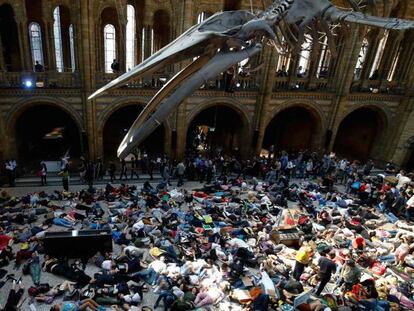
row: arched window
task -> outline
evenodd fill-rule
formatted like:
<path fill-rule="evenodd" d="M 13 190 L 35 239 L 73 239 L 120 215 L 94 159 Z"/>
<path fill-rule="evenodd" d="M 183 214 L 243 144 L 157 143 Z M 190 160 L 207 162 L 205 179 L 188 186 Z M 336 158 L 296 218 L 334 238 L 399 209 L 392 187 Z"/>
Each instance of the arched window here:
<path fill-rule="evenodd" d="M 305 34 L 304 38 L 304 42 L 302 43 L 299 61 L 299 66 L 297 70 L 297 76 L 300 77 L 304 77 L 307 75 L 310 63 L 310 55 L 312 47 L 312 36 L 308 34 Z"/>
<path fill-rule="evenodd" d="M 142 30 L 142 34 L 141 39 L 142 37 L 141 44 L 141 61 L 144 61 L 145 59 L 145 46 L 146 32 L 144 27 Z"/>
<path fill-rule="evenodd" d="M 362 43 L 361 48 L 359 53 L 357 63 L 354 72 L 354 78 L 355 80 L 359 80 L 361 77 L 362 69 L 363 69 L 367 54 L 369 43 L 367 38 L 364 38 Z"/>
<path fill-rule="evenodd" d="M 392 64 L 389 72 L 387 78 L 388 81 L 392 81 L 394 77 L 396 70 L 397 65 L 400 58 L 401 50 L 401 46 L 400 46 L 397 53 L 392 62 Z"/>
<path fill-rule="evenodd" d="M 388 30 L 386 30 L 378 45 L 373 64 L 371 68 L 370 75 L 368 76 L 374 80 L 376 80 L 379 78 L 377 73 L 376 72 L 379 68 L 388 38 L 388 34 L 389 34 Z"/>
<path fill-rule="evenodd" d="M 280 54 L 278 58 L 278 60 L 276 68 L 278 78 L 279 77 L 286 77 L 288 74 L 289 68 L 291 61 L 291 54 L 289 51 L 289 46 L 284 37 L 282 37 L 281 40 L 281 47 L 284 51 L 284 54 Z"/>
<path fill-rule="evenodd" d="M 110 24 L 106 24 L 104 28 L 104 44 L 105 66 L 105 72 L 109 73 L 114 71 L 111 69 L 111 65 L 114 59 L 116 59 L 116 33 L 114 25 Z"/>
<path fill-rule="evenodd" d="M 69 27 L 69 40 L 70 46 L 71 64 L 71 68 L 72 72 L 74 72 L 76 68 L 75 57 L 75 50 L 74 33 L 74 28 L 72 23 Z"/>
<path fill-rule="evenodd" d="M 34 22 L 29 24 L 29 34 L 31 49 L 32 56 L 32 60 L 34 71 L 35 69 L 36 63 L 37 61 L 40 65 L 44 66 L 43 51 L 42 45 L 41 28 L 39 24 Z"/>
<path fill-rule="evenodd" d="M 331 53 L 328 47 L 328 39 L 326 35 L 322 44 L 320 58 L 318 63 L 317 76 L 319 78 L 327 78 L 329 73 L 328 71 L 331 59 Z"/>
<path fill-rule="evenodd" d="M 136 51 L 135 34 L 136 21 L 135 20 L 135 10 L 133 6 L 131 5 L 127 5 L 127 14 L 126 37 L 126 66 L 127 70 L 131 69 L 136 65 L 135 58 Z"/>
<path fill-rule="evenodd" d="M 208 12 L 203 12 L 205 11 L 201 12 L 198 16 L 197 21 L 197 23 L 201 23 L 202 22 L 211 16 L 212 15 Z"/>
<path fill-rule="evenodd" d="M 155 34 L 154 36 L 154 30 L 155 29 L 151 28 L 151 55 L 154 54 L 155 50 L 154 43 Z"/>
<path fill-rule="evenodd" d="M 60 11 L 59 6 L 54 9 L 53 17 L 54 15 L 54 22 L 53 26 L 54 34 L 55 56 L 56 60 L 56 68 L 58 72 L 63 72 L 64 68 L 63 59 L 62 36 L 61 35 L 61 26 Z"/>

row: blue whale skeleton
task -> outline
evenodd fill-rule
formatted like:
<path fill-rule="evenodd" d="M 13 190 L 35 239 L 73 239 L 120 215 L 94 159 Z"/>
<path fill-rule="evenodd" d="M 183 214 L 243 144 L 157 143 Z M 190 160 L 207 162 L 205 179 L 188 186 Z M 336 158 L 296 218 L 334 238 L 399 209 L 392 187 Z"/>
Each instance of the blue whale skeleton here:
<path fill-rule="evenodd" d="M 328 38 L 328 47 L 335 56 L 335 45 L 332 36 L 330 24 L 347 23 L 352 23 L 394 30 L 404 30 L 414 28 L 414 21 L 403 20 L 394 18 L 384 18 L 371 16 L 364 14 L 358 4 L 352 0 L 345 0 L 350 4 L 351 10 L 340 10 L 328 0 L 275 0 L 267 10 L 254 13 L 245 10 L 219 12 L 189 29 L 169 44 L 148 58 L 128 72 L 115 79 L 92 94 L 89 99 L 95 98 L 111 89 L 124 85 L 130 80 L 153 73 L 169 65 L 188 59 L 195 59 L 166 83 L 156 94 L 144 108 L 135 121 L 122 141 L 117 151 L 118 158 L 124 158 L 150 135 L 159 125 L 163 123 L 182 101 L 210 80 L 215 78 L 227 69 L 260 52 L 264 43 L 272 44 L 282 54 L 285 45 L 282 40 L 288 41 L 292 46 L 294 42 L 303 42 L 304 34 L 306 27 L 315 27 L 316 22 L 320 25 Z M 375 0 L 368 0 L 371 4 L 375 5 Z"/>

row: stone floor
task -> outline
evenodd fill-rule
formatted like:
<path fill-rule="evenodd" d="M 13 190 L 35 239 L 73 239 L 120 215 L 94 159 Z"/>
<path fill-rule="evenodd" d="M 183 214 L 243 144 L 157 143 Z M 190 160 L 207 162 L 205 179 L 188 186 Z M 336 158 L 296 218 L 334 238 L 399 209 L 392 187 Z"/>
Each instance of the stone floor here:
<path fill-rule="evenodd" d="M 25 291 L 20 309 L 23 311 L 30 310 L 30 298 L 27 293 L 28 288 L 33 285 L 30 275 L 22 275 L 21 267 L 16 270 L 13 262 L 4 268 L 10 273 L 14 273 L 17 278 L 21 276 Z M 52 192 L 55 190 L 62 190 L 62 186 L 34 186 L 32 187 L 23 187 L 7 188 L 7 191 L 14 196 L 20 196 L 32 192 L 44 191 L 48 193 Z M 46 272 L 42 272 L 41 279 L 41 283 L 47 283 L 52 287 L 63 282 L 65 279 Z M 143 301 L 140 305 L 140 307 L 145 306 L 153 307 L 154 304 L 158 295 L 151 292 L 151 290 L 146 293 L 145 292 Z M 3 307 L 7 299 L 8 294 L 12 286 L 12 282 L 8 281 L 0 290 L 0 306 Z M 50 310 L 51 305 L 42 304 L 34 302 L 33 305 L 37 311 L 46 311 Z M 85 272 L 91 276 L 99 270 L 95 265 L 89 263 Z M 185 184 L 185 188 L 190 190 L 203 185 L 197 182 L 189 182 Z M 83 185 L 70 185 L 70 191 L 78 191 L 86 187 Z M 55 226 L 51 227 L 53 231 L 63 231 L 62 227 Z M 118 245 L 114 244 L 114 253 L 118 254 L 120 250 Z M 141 187 L 143 183 L 135 183 L 131 184 Z M 15 245 L 13 249 L 16 253 L 18 249 L 18 245 Z M 157 309 L 158 310 L 162 310 L 162 302 Z M 105 185 L 99 185 L 95 188 L 103 188 Z M 61 300 L 56 299 L 54 303 L 60 302 Z M 105 211 L 107 206 L 103 204 Z M 43 262 L 43 256 L 41 256 L 41 262 Z M 237 310 L 237 308 L 232 308 L 232 310 Z M 174 180 L 174 186 L 177 184 Z M 113 185 L 118 186 L 118 183 Z"/>
<path fill-rule="evenodd" d="M 61 185 L 54 185 L 52 186 L 37 186 L 23 187 L 7 188 L 7 191 L 14 196 L 20 196 L 32 192 L 44 191 L 49 193 L 55 190 L 62 190 Z M 13 264 L 11 264 L 6 268 L 9 273 L 14 273 L 18 277 L 22 276 L 23 284 L 25 287 L 25 292 L 22 304 L 20 310 L 30 310 L 30 298 L 27 293 L 27 289 L 33 284 L 30 276 L 22 275 L 21 268 L 17 270 L 14 269 Z M 59 284 L 64 281 L 64 279 L 51 274 L 42 272 L 41 283 L 47 283 L 52 286 Z M 0 307 L 5 304 L 12 283 L 9 280 L 0 290 Z M 140 306 L 149 306 L 152 308 L 158 295 L 150 292 L 144 293 L 144 299 Z M 225 302 L 218 308 L 211 308 L 215 310 L 230 310 L 235 311 L 242 310 L 240 306 L 236 304 Z M 190 190 L 202 187 L 202 184 L 198 182 L 187 182 L 183 188 Z M 50 305 L 35 303 L 33 305 L 36 309 L 33 310 L 43 311 L 50 310 Z M 98 268 L 92 264 L 87 264 L 86 273 L 91 276 L 98 271 Z M 86 185 L 70 185 L 70 191 L 74 192 L 86 188 Z M 138 182 L 128 184 L 142 187 L 142 182 Z M 53 231 L 62 231 L 62 227 L 54 226 Z M 119 246 L 114 244 L 114 252 L 119 253 Z M 94 186 L 98 189 L 103 188 L 104 184 Z M 343 186 L 337 186 L 338 190 L 344 190 Z M 295 203 L 290 202 L 289 204 L 292 208 Z M 173 187 L 176 186 L 176 181 L 173 181 Z M 161 306 L 156 310 L 162 310 L 162 303 Z M 292 180 L 292 182 L 300 182 L 296 180 Z M 56 299 L 54 303 L 59 302 L 60 301 Z M 17 246 L 15 246 L 15 251 L 17 251 Z M 156 180 L 153 184 L 157 184 Z M 117 186 L 120 184 L 115 184 L 113 185 Z M 40 259 L 43 263 L 43 258 Z M 105 209 L 107 207 L 103 204 Z"/>

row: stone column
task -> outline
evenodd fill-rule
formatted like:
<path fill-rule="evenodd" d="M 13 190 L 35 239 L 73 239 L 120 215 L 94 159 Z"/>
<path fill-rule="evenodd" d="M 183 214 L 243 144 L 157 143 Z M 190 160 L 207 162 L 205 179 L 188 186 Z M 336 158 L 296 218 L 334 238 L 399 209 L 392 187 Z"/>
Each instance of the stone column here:
<path fill-rule="evenodd" d="M 255 155 L 259 155 L 261 151 L 263 140 L 265 133 L 267 124 L 266 123 L 268 115 L 269 110 L 268 108 L 272 97 L 274 81 L 275 81 L 276 73 L 275 75 L 277 61 L 279 56 L 276 49 L 266 46 L 263 52 L 263 61 L 265 65 L 260 73 L 263 77 L 258 94 L 256 102 L 256 107 L 254 115 L 253 134 L 251 139 L 257 141 L 253 141 L 253 151 Z"/>
<path fill-rule="evenodd" d="M 53 19 L 47 18 L 48 19 L 44 19 L 44 36 L 46 43 L 46 51 L 44 51 L 44 58 L 46 54 L 45 65 L 46 71 L 56 71 L 56 66 L 55 47 L 54 40 L 53 23 Z"/>
<path fill-rule="evenodd" d="M 335 91 L 336 95 L 332 100 L 332 110 L 327 130 L 331 132 L 331 138 L 328 144 L 328 152 L 332 151 L 334 146 L 337 130 L 346 110 L 345 104 L 346 104 L 345 100 L 350 91 L 354 76 L 354 70 L 358 57 L 363 38 L 362 33 L 364 33 L 357 25 L 352 25 L 349 33 L 353 34 L 349 37 L 345 37 L 344 43 L 344 47 L 338 57 L 338 63 L 335 72 L 336 74 L 334 78 L 335 82 Z"/>
<path fill-rule="evenodd" d="M 404 36 L 404 32 L 400 31 L 395 32 L 390 32 L 387 44 L 380 64 L 379 71 L 379 76 L 381 80 L 380 89 L 386 89 L 388 82 L 387 78 L 389 74 L 392 69 L 392 67 L 395 57 L 397 57 L 400 49 L 401 42 Z"/>
<path fill-rule="evenodd" d="M 407 82 L 411 79 L 410 74 L 414 65 L 414 46 L 413 42 L 414 38 L 414 31 L 410 30 L 411 31 L 405 31 L 405 36 L 401 43 L 401 50 L 395 73 L 393 80 L 397 82 L 400 87 L 407 87 Z"/>
<path fill-rule="evenodd" d="M 77 44 L 79 48 L 79 58 L 82 80 L 82 86 L 81 93 L 83 105 L 84 126 L 87 138 L 83 145 L 87 145 L 87 150 L 84 151 L 88 153 L 90 159 L 96 159 L 97 157 L 102 155 L 102 150 L 97 150 L 98 143 L 96 119 L 96 100 L 87 100 L 88 96 L 96 89 L 95 77 L 96 71 L 95 61 L 93 56 L 94 54 L 96 41 L 94 16 L 89 12 L 93 12 L 93 0 L 78 0 L 80 16 L 80 22 L 78 29 Z"/>
<path fill-rule="evenodd" d="M 152 36 L 152 25 L 148 24 L 147 24 L 143 26 L 144 40 L 144 59 L 146 59 L 151 56 Z"/>
<path fill-rule="evenodd" d="M 177 113 L 176 131 L 177 139 L 176 146 L 175 150 L 171 150 L 176 153 L 174 154 L 173 154 L 177 160 L 181 160 L 184 158 L 186 146 L 187 134 L 187 123 L 186 116 L 187 104 L 187 100 L 185 100 L 179 107 Z"/>
<path fill-rule="evenodd" d="M 379 43 L 383 35 L 383 31 L 380 31 L 377 29 L 373 30 L 369 33 L 368 43 L 369 42 L 367 54 L 365 60 L 365 61 L 361 75 L 361 79 L 362 83 L 361 86 L 365 88 L 368 87 L 370 75 L 375 58 L 375 57 L 377 53 Z"/>
<path fill-rule="evenodd" d="M 318 78 L 316 76 L 321 55 L 321 44 L 319 44 L 318 39 L 318 33 L 314 33 L 312 37 L 313 38 L 310 56 L 310 62 L 308 76 L 307 75 L 308 83 L 308 88 L 312 90 L 316 89 L 317 85 Z"/>
<path fill-rule="evenodd" d="M 33 71 L 33 66 L 31 53 L 29 36 L 27 19 L 25 15 L 15 20 L 17 21 L 16 22 L 18 31 L 19 41 L 19 45 L 22 69 L 26 71 Z"/>

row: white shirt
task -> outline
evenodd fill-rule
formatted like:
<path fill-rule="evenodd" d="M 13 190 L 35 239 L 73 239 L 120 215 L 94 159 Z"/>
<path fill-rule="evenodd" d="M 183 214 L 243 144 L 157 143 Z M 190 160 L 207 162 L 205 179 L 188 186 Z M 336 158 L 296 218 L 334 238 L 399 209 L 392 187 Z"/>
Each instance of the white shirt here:
<path fill-rule="evenodd" d="M 401 174 L 398 174 L 397 177 L 398 179 L 398 183 L 396 187 L 397 189 L 401 189 L 404 185 L 412 181 L 411 180 L 409 177 L 408 177 Z"/>
<path fill-rule="evenodd" d="M 101 266 L 102 268 L 103 269 L 108 271 L 111 270 L 112 265 L 112 261 L 110 260 L 107 260 L 103 261 Z"/>
<path fill-rule="evenodd" d="M 151 263 L 150 263 L 149 267 L 151 267 L 156 272 L 159 274 L 165 270 L 166 270 L 167 266 L 166 263 L 165 263 L 160 260 L 156 260 Z"/>

